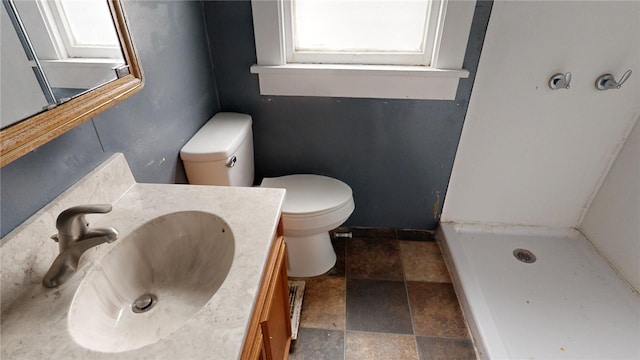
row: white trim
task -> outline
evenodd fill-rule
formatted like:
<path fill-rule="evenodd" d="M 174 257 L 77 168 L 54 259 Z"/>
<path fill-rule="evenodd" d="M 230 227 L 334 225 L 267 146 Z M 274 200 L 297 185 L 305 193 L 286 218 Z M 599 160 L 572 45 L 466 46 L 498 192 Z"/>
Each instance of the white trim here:
<path fill-rule="evenodd" d="M 66 59 L 62 60 L 41 60 L 40 63 L 52 88 L 60 88 L 91 89 L 97 86 L 117 79 L 114 68 L 123 65 L 123 61 L 119 61 L 116 59 Z"/>
<path fill-rule="evenodd" d="M 432 66 L 402 66 L 350 65 L 287 64 L 283 20 L 283 0 L 252 0 L 252 7 L 256 45 L 257 65 L 252 66 L 251 72 L 259 75 L 260 91 L 262 95 L 316 96 L 349 97 L 425 99 L 454 100 L 459 79 L 468 77 L 468 71 L 462 69 L 463 62 L 476 0 L 442 0 L 441 16 L 434 46 Z"/>
<path fill-rule="evenodd" d="M 462 67 L 468 39 L 475 9 L 475 0 L 445 0 L 441 9 L 442 14 L 435 45 L 432 66 L 439 69 L 461 69 Z"/>
<path fill-rule="evenodd" d="M 75 38 L 71 29 L 70 20 L 66 13 L 64 5 L 61 0 L 49 0 L 45 2 L 51 12 L 56 27 L 64 44 L 67 54 L 69 58 L 103 58 L 122 59 L 122 52 L 118 44 L 110 45 L 103 45 L 83 44 L 77 43 Z M 105 6 L 104 10 L 108 11 L 108 7 Z M 113 40 L 117 42 L 117 35 Z M 95 10 L 95 6 L 91 7 Z M 96 0 L 96 5 L 99 3 Z"/>
<path fill-rule="evenodd" d="M 49 6 L 40 1 L 13 1 L 16 7 L 22 21 L 27 29 L 30 40 L 39 59 L 62 59 L 68 57 L 59 33 L 55 27 L 55 23 L 49 9 Z"/>
<path fill-rule="evenodd" d="M 84 45 L 79 45 L 74 43 L 73 37 L 63 10 L 57 0 L 35 0 L 33 1 L 15 1 L 21 17 L 29 29 L 31 39 L 36 49 L 36 52 L 40 59 L 46 59 L 50 60 L 72 58 L 99 58 L 122 59 L 122 53 L 120 46 Z"/>
<path fill-rule="evenodd" d="M 40 60 L 60 60 L 70 58 L 83 58 L 100 59 L 104 58 L 115 59 L 123 59 L 122 52 L 119 46 L 86 46 L 73 44 L 72 36 L 59 4 L 56 0 L 45 0 L 23 1 L 14 1 L 21 19 L 28 29 L 30 39 Z"/>
<path fill-rule="evenodd" d="M 466 70 L 445 70 L 419 66 L 352 65 L 310 64 L 289 64 L 276 66 L 265 66 L 255 65 L 251 67 L 251 73 L 259 74 L 261 95 L 314 96 L 381 98 L 396 99 L 427 99 L 450 100 L 455 99 L 459 78 L 467 78 L 470 73 Z"/>
<path fill-rule="evenodd" d="M 284 29 L 281 27 L 283 14 L 281 1 L 273 0 L 252 0 L 252 6 L 254 29 L 256 48 L 257 62 L 261 65 L 285 65 L 285 60 L 284 43 L 285 45 Z"/>

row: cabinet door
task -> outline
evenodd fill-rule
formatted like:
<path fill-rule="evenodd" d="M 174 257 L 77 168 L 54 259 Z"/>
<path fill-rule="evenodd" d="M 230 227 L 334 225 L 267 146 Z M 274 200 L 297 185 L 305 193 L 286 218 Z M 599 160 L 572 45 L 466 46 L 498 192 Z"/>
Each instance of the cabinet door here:
<path fill-rule="evenodd" d="M 268 360 L 267 352 L 265 347 L 263 339 L 262 332 L 258 332 L 260 333 L 259 337 L 260 339 L 259 354 L 254 358 L 257 358 L 259 360 Z"/>
<path fill-rule="evenodd" d="M 264 347 L 268 360 L 278 360 L 287 359 L 291 338 L 291 330 L 288 289 L 288 283 L 285 260 L 285 246 L 282 239 L 278 239 L 281 245 L 278 248 L 278 254 L 275 271 L 269 288 L 273 290 L 272 295 L 267 298 L 267 307 L 261 322 L 261 328 L 263 337 Z"/>
<path fill-rule="evenodd" d="M 281 225 L 279 225 L 266 266 L 253 314 L 250 323 L 244 347 L 242 352 L 241 359 L 246 360 L 280 360 L 287 359 L 291 340 L 291 333 L 288 286 L 285 256 L 285 247 Z"/>

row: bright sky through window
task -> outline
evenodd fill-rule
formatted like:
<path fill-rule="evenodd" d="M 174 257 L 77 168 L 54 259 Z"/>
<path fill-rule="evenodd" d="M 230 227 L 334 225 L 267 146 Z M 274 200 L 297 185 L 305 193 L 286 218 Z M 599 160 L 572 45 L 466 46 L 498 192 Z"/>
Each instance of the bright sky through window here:
<path fill-rule="evenodd" d="M 427 0 L 293 0 L 293 14 L 295 51 L 363 52 L 390 52 L 419 53 L 424 51 L 429 3 Z"/>
<path fill-rule="evenodd" d="M 116 47 L 120 45 L 114 27 L 110 12 L 105 0 L 58 0 L 67 23 L 68 28 L 72 36 L 76 46 L 101 46 Z"/>

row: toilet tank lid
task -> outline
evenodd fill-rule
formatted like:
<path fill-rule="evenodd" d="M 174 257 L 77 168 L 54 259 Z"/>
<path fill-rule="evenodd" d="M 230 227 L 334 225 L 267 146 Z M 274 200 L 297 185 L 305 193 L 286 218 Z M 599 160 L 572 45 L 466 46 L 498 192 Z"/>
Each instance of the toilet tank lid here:
<path fill-rule="evenodd" d="M 251 130 L 251 126 L 252 120 L 250 115 L 237 113 L 225 112 L 221 112 L 216 114 L 203 126 L 196 133 L 183 147 L 180 152 L 181 159 L 184 161 L 192 161 L 199 162 L 221 160 L 229 158 L 238 148 L 242 142 L 246 139 Z"/>

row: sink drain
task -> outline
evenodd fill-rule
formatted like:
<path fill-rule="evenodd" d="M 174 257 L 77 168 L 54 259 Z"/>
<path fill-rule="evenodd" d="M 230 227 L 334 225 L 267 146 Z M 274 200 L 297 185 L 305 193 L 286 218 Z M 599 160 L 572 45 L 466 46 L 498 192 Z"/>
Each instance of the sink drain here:
<path fill-rule="evenodd" d="M 513 255 L 520 261 L 526 263 L 534 263 L 536 260 L 536 256 L 530 251 L 526 249 L 518 248 L 513 251 Z"/>
<path fill-rule="evenodd" d="M 154 307 L 158 300 L 156 295 L 150 294 L 144 294 L 135 300 L 132 305 L 132 311 L 135 313 L 141 313 L 146 312 L 150 310 Z"/>

